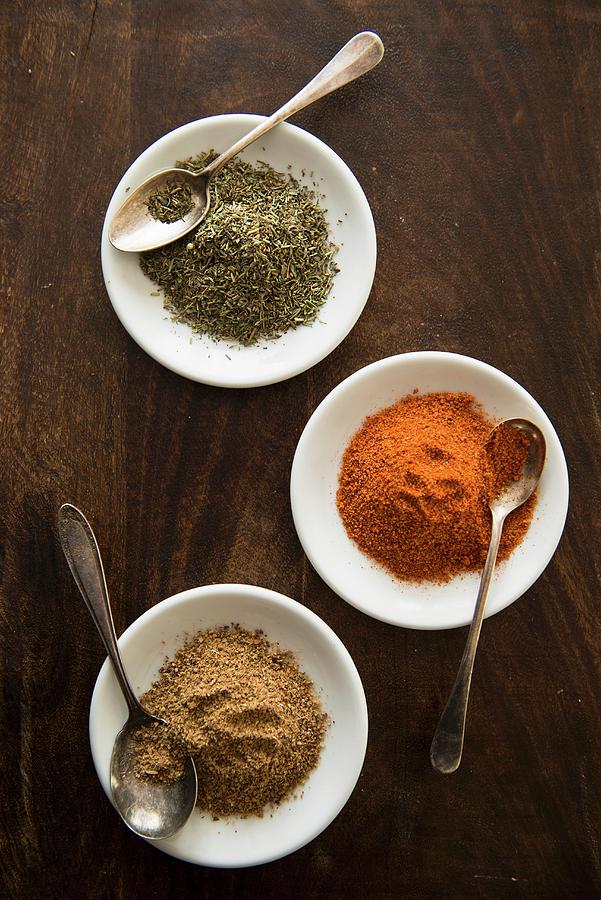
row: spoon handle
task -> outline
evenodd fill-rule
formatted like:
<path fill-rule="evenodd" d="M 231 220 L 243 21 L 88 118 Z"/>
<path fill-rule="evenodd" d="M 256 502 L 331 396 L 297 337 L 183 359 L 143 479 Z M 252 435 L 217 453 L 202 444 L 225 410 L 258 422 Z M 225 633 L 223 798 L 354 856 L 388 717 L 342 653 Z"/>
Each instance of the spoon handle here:
<path fill-rule="evenodd" d="M 218 157 L 203 172 L 211 178 L 232 158 L 271 129 L 291 116 L 318 100 L 364 74 L 380 62 L 384 52 L 382 41 L 375 33 L 367 31 L 355 35 L 307 85 L 284 105 Z"/>
<path fill-rule="evenodd" d="M 488 595 L 499 547 L 505 516 L 493 511 L 491 537 L 480 583 L 474 614 L 463 655 L 452 691 L 440 719 L 431 745 L 430 756 L 432 766 L 443 774 L 453 773 L 459 767 L 463 748 L 466 717 L 473 667 Z"/>
<path fill-rule="evenodd" d="M 58 519 L 59 535 L 64 553 L 76 583 L 99 632 L 108 655 L 111 660 L 130 713 L 147 718 L 147 714 L 138 702 L 125 673 L 118 646 L 100 553 L 92 528 L 81 511 L 71 504 L 64 504 L 59 508 Z"/>

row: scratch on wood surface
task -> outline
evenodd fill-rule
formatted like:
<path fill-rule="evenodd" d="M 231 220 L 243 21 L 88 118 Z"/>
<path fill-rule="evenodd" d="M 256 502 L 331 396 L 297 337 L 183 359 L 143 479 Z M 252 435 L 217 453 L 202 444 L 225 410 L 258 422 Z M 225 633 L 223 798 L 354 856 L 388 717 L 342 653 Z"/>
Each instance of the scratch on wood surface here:
<path fill-rule="evenodd" d="M 91 17 L 90 26 L 87 38 L 85 50 L 86 54 L 88 52 L 90 45 L 95 22 L 96 14 L 98 6 L 98 0 L 94 0 L 94 4 Z"/>
<path fill-rule="evenodd" d="M 29 695 L 29 678 L 25 673 L 23 695 L 20 705 L 20 728 L 19 761 L 21 776 L 21 812 L 23 819 L 23 827 L 22 834 L 28 858 L 31 864 L 34 858 L 40 860 L 40 850 L 38 837 L 35 794 L 32 774 L 34 770 L 33 761 L 34 757 L 33 748 L 31 705 Z"/>
<path fill-rule="evenodd" d="M 477 879 L 492 880 L 517 882 L 520 880 L 514 876 L 488 875 L 484 874 L 475 874 L 473 877 Z"/>
<path fill-rule="evenodd" d="M 591 804 L 588 785 L 588 772 L 582 759 L 579 764 L 582 821 L 588 840 L 596 871 L 601 875 L 601 850 L 599 845 L 598 832 L 598 805 L 594 802 Z"/>

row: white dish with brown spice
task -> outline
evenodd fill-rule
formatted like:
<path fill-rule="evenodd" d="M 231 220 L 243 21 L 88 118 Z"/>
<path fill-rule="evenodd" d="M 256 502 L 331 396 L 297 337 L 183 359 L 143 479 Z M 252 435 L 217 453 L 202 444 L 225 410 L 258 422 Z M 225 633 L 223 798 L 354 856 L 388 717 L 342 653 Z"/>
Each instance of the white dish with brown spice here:
<path fill-rule="evenodd" d="M 174 838 L 154 843 L 157 848 L 173 856 L 197 864 L 219 867 L 242 867 L 268 862 L 294 852 L 317 836 L 338 815 L 352 792 L 363 765 L 367 739 L 367 709 L 362 685 L 352 659 L 333 631 L 306 607 L 276 592 L 248 585 L 213 585 L 189 590 L 162 601 L 138 618 L 119 639 L 119 646 L 134 688 L 140 696 L 156 680 L 162 663 L 199 630 L 235 623 L 249 630 L 261 629 L 268 640 L 293 653 L 301 669 L 311 678 L 329 722 L 319 763 L 295 795 L 261 817 L 213 819 L 210 814 L 196 810 L 184 828 Z M 103 788 L 110 800 L 109 765 L 114 739 L 126 719 L 127 710 L 110 665 L 106 660 L 97 679 L 90 710 L 90 740 L 95 767 Z"/>

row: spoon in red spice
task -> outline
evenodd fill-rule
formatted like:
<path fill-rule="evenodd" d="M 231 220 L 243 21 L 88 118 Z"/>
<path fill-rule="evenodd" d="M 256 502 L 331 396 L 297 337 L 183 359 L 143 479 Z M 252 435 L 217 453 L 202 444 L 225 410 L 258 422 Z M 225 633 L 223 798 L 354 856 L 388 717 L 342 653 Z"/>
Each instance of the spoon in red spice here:
<path fill-rule="evenodd" d="M 497 461 L 499 472 L 505 474 L 506 480 L 500 484 L 496 482 L 496 494 L 489 502 L 492 518 L 491 536 L 477 597 L 475 611 L 457 676 L 447 704 L 440 719 L 431 745 L 430 756 L 432 766 L 444 775 L 456 771 L 460 764 L 463 750 L 466 717 L 473 667 L 489 590 L 493 574 L 504 523 L 508 514 L 526 502 L 535 490 L 542 472 L 546 454 L 546 444 L 544 436 L 538 427 L 528 420 L 516 418 L 506 420 L 495 427 L 488 439 L 487 446 L 493 466 Z M 495 460 L 497 438 L 509 428 L 515 429 L 520 433 L 514 437 L 523 441 L 524 457 L 521 472 L 505 472 L 502 459 Z"/>

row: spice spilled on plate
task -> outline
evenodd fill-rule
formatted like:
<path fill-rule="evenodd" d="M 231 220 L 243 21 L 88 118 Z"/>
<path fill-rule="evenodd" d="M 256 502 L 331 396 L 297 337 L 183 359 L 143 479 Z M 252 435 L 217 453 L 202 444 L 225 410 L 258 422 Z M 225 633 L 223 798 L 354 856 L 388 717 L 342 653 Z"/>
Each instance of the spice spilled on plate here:
<path fill-rule="evenodd" d="M 216 817 L 261 815 L 294 794 L 318 763 L 328 723 L 311 679 L 303 672 L 292 654 L 269 642 L 260 631 L 247 631 L 236 624 L 198 632 L 161 668 L 159 677 L 140 700 L 147 709 L 167 722 L 167 726 L 151 727 L 140 733 L 135 771 L 138 778 L 168 782 L 178 779 L 187 754 L 194 757 L 198 774 L 198 807 Z"/>
<path fill-rule="evenodd" d="M 343 453 L 336 503 L 346 531 L 359 548 L 401 581 L 443 583 L 464 572 L 480 570 L 484 563 L 491 535 L 490 501 L 508 481 L 519 477 L 528 449 L 528 437 L 512 428 L 499 429 L 493 444 L 486 443 L 495 423 L 469 393 L 439 392 L 409 395 L 366 419 Z M 529 526 L 536 501 L 535 495 L 506 518 L 498 559 L 506 559 L 523 539 Z"/>
<path fill-rule="evenodd" d="M 175 242 L 140 255 L 140 264 L 143 272 L 163 291 L 165 307 L 175 321 L 185 323 L 198 333 L 248 346 L 262 340 L 278 338 L 290 329 L 314 323 L 332 288 L 334 276 L 338 270 L 334 259 L 338 248 L 331 240 L 328 223 L 317 194 L 288 174 L 279 173 L 264 161 L 254 165 L 235 158 L 216 175 L 211 185 L 211 205 L 207 214 L 196 230 Z M 215 153 L 211 151 L 175 164 L 180 168 L 201 172 Z"/>

